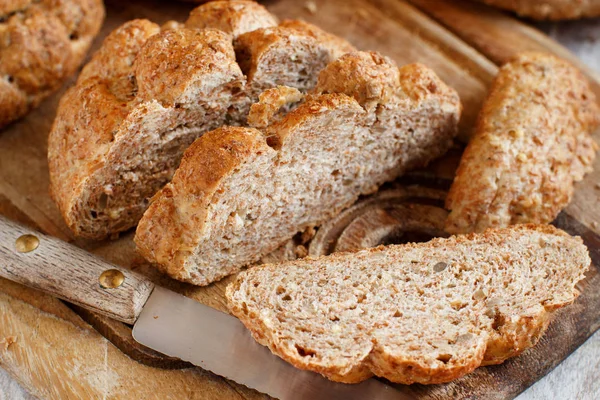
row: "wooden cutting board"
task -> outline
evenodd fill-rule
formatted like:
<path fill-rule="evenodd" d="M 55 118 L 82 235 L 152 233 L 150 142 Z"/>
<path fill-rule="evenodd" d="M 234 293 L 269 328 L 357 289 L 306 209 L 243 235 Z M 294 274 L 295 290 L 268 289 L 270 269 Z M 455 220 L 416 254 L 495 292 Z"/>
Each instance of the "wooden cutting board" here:
<path fill-rule="evenodd" d="M 187 366 L 135 345 L 131 339 L 129 327 L 97 315 L 68 307 L 63 302 L 0 279 L 0 364 L 34 395 L 43 398 L 257 398 L 263 395 L 199 369 Z M 545 50 L 573 59 L 566 50 L 542 34 L 503 14 L 482 6 L 459 1 L 429 0 L 346 0 L 314 1 L 316 12 L 304 2 L 289 0 L 275 0 L 264 3 L 280 18 L 302 18 L 346 38 L 361 50 L 377 50 L 400 63 L 421 62 L 431 67 L 460 94 L 465 109 L 461 125 L 461 138 L 467 138 L 498 65 L 520 50 Z M 311 245 L 299 236 L 269 259 L 279 259 L 308 251 L 314 253 L 381 243 L 420 240 L 439 234 L 439 224 L 445 213 L 441 207 L 448 180 L 452 178 L 460 153 L 458 149 L 430 168 L 390 186 L 376 198 L 368 199 L 319 231 Z M 596 265 L 580 288 L 587 289 L 574 305 L 564 310 L 537 347 L 500 366 L 482 368 L 450 384 L 429 386 L 395 386 L 401 390 L 423 399 L 468 398 L 476 397 L 512 398 L 546 373 L 590 336 L 600 326 L 600 296 L 595 289 L 600 283 Z M 74 241 L 48 194 L 47 137 L 63 89 L 27 117 L 0 132 L 0 212 L 65 240 Z M 158 283 L 220 310 L 225 310 L 224 290 L 230 278 L 202 289 L 176 282 L 162 276 L 137 256 L 129 233 L 114 241 L 104 242 L 75 241 L 79 245 L 117 264 L 142 272 Z M 107 19 L 95 46 L 112 30 L 130 18 L 148 18 L 159 23 L 172 19 L 184 21 L 192 5 L 162 1 L 109 1 L 107 5 Z M 599 191 L 600 163 L 598 159 L 595 171 L 581 183 L 563 221 L 574 219 L 576 227 L 587 239 L 597 257 L 599 244 L 589 229 L 599 231 L 595 221 L 600 221 Z M 594 89 L 600 98 L 600 85 L 592 72 L 580 66 L 594 80 Z M 438 220 L 422 217 L 431 213 L 440 216 Z M 172 368 L 162 369 L 147 366 L 132 359 L 151 365 Z M 89 321 L 103 336 L 84 321 Z"/>

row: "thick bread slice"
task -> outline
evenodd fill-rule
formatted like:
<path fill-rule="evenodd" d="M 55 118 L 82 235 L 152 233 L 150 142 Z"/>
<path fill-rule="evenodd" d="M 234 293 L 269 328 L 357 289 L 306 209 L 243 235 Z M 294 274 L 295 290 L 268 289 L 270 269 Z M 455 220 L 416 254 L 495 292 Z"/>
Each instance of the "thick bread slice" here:
<path fill-rule="evenodd" d="M 586 78 L 571 64 L 552 55 L 540 53 L 523 53 L 502 67 L 481 110 L 476 130 L 462 157 L 455 179 L 446 201 L 446 207 L 451 210 L 445 229 L 451 233 L 479 232 L 491 227 L 501 227 L 519 223 L 550 223 L 573 197 L 574 184 L 592 170 L 597 146 L 591 135 L 600 122 L 600 108 Z"/>
<path fill-rule="evenodd" d="M 172 181 L 155 198 L 139 224 L 135 239 L 140 253 L 174 278 L 200 285 L 205 285 L 237 271 L 272 251 L 299 231 L 320 224 L 355 202 L 360 195 L 372 193 L 383 183 L 394 179 L 409 167 L 423 165 L 442 154 L 449 148 L 456 133 L 460 110 L 459 97 L 430 70 L 420 65 L 411 65 L 398 69 L 391 61 L 376 54 L 356 52 L 345 55 L 327 67 L 320 75 L 324 79 L 345 65 L 367 74 L 354 76 L 348 87 L 385 86 L 387 95 L 377 101 L 374 93 L 357 95 L 358 99 L 367 98 L 380 106 L 368 109 L 356 99 L 344 93 L 313 94 L 308 100 L 261 132 L 256 130 L 227 128 L 209 132 L 195 142 L 188 150 Z M 222 156 L 217 152 L 209 150 L 218 137 L 224 152 L 231 150 L 235 156 L 235 163 L 222 170 Z M 214 176 L 214 184 L 206 186 L 199 176 Z M 382 125 L 379 117 L 396 120 L 398 124 Z M 253 138 L 250 146 L 238 138 L 242 135 Z M 328 85 L 319 83 L 315 93 L 325 90 Z M 414 145 L 420 150 L 409 154 Z M 255 144 L 262 136 L 262 145 Z M 407 82 L 399 82 L 401 75 Z"/>
<path fill-rule="evenodd" d="M 480 365 L 498 364 L 533 346 L 545 331 L 553 311 L 573 302 L 578 295 L 575 284 L 582 279 L 591 262 L 586 248 L 581 240 L 551 226 L 522 225 L 498 230 L 434 240 L 429 242 L 373 248 L 354 253 L 344 253 L 252 268 L 242 273 L 226 288 L 229 309 L 244 323 L 258 342 L 270 348 L 272 352 L 299 368 L 314 371 L 338 382 L 356 383 L 375 375 L 403 384 L 419 383 L 428 384 L 447 382 L 469 373 Z"/>
<path fill-rule="evenodd" d="M 187 24 L 169 23 L 162 28 L 147 20 L 130 21 L 111 33 L 80 75 L 76 86 L 67 92 L 60 104 L 50 137 L 48 153 L 50 168 L 51 192 L 65 220 L 75 235 L 95 239 L 102 239 L 135 226 L 147 207 L 149 198 L 171 179 L 185 149 L 203 133 L 226 123 L 232 125 L 245 124 L 248 110 L 255 96 L 252 79 L 248 82 L 237 62 L 233 44 L 235 38 L 251 29 L 269 27 L 276 25 L 276 19 L 261 6 L 250 1 L 211 2 L 195 9 Z M 274 64 L 273 50 L 261 49 L 261 57 L 255 57 L 250 49 L 248 68 L 262 71 L 263 87 L 268 79 L 305 90 L 310 86 L 288 72 L 297 68 L 315 75 L 324 64 L 322 59 L 299 57 L 293 68 L 282 67 L 262 68 L 261 63 Z M 319 29 L 301 23 L 305 31 L 295 36 L 311 38 L 311 46 L 331 48 L 335 37 L 322 32 L 321 39 L 312 31 Z M 290 59 L 305 51 L 304 47 L 290 46 L 280 62 L 290 63 Z M 269 39 L 277 42 L 278 32 L 269 34 Z M 352 48 L 344 41 L 338 38 L 341 48 Z M 282 33 L 286 40 L 291 35 Z M 313 85 L 316 78 L 309 77 Z M 337 56 L 342 50 L 331 53 Z"/>

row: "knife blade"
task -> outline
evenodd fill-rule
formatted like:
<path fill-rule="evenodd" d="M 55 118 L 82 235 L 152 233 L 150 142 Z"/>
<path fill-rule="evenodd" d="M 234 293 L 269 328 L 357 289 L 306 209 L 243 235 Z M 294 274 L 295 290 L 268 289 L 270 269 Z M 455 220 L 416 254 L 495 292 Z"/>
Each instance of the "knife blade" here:
<path fill-rule="evenodd" d="M 373 378 L 359 384 L 351 385 L 332 382 L 313 372 L 297 369 L 278 357 L 274 356 L 269 349 L 257 343 L 238 319 L 204 305 L 193 300 L 157 286 L 144 308 L 133 329 L 134 340 L 167 355 L 177 357 L 252 388 L 280 399 L 349 399 L 408 399 L 407 395 Z"/>
<path fill-rule="evenodd" d="M 44 291 L 62 299 L 133 325 L 133 339 L 144 345 L 169 356 L 180 358 L 224 377 L 282 400 L 311 399 L 364 399 L 403 400 L 412 397 L 374 378 L 352 385 L 332 382 L 314 372 L 299 370 L 271 353 L 267 348 L 257 343 L 238 319 L 164 288 L 155 286 L 144 276 L 112 265 L 84 250 L 55 238 L 34 231 L 0 216 L 0 276 L 7 279 Z"/>

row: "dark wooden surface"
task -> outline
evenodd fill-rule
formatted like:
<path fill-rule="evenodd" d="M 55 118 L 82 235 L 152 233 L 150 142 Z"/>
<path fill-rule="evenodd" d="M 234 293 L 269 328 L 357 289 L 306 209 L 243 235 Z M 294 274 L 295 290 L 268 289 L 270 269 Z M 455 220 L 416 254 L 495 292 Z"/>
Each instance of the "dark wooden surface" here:
<path fill-rule="evenodd" d="M 508 16 L 483 8 L 462 7 L 446 1 L 410 0 L 415 4 L 394 0 L 351 0 L 316 1 L 317 13 L 310 12 L 303 1 L 277 0 L 265 3 L 277 16 L 302 18 L 347 38 L 360 49 L 377 50 L 399 63 L 422 62 L 431 67 L 448 83 L 457 89 L 465 106 L 464 118 L 461 123 L 461 138 L 467 139 L 489 84 L 497 70 L 497 66 L 515 53 L 524 49 L 543 49 L 568 56 L 566 50 L 541 34 Z M 560 318 L 552 324 L 547 334 L 536 348 L 500 366 L 481 368 L 468 376 L 447 385 L 399 387 L 399 389 L 416 395 L 420 398 L 511 398 L 541 377 L 571 352 L 598 328 L 600 301 L 595 291 L 587 289 L 574 305 L 561 312 Z M 65 240 L 73 240 L 47 193 L 46 137 L 61 93 L 58 93 L 23 120 L 11 126 L 0 134 L 0 197 L 11 203 L 21 216 L 47 233 Z M 225 310 L 223 291 L 229 279 L 205 288 L 198 288 L 173 281 L 159 274 L 135 254 L 130 234 L 125 234 L 119 240 L 99 243 L 74 241 L 81 247 L 117 264 L 144 274 L 154 281 L 218 309 Z M 142 1 L 118 2 L 109 0 L 108 15 L 102 36 L 126 20 L 143 17 L 162 23 L 169 19 L 184 20 L 192 6 L 168 2 Z M 143 361 L 162 366 L 180 366 L 140 348 L 131 340 L 130 330 L 126 325 L 92 314 L 82 316 L 126 353 Z M 590 176 L 579 186 L 575 200 L 568 210 L 568 220 L 579 219 L 578 229 L 598 229 L 593 226 L 600 213 L 595 185 L 600 170 L 597 166 L 597 173 Z M 437 175 L 451 179 L 457 158 L 456 153 L 429 169 Z M 189 392 L 187 383 L 180 387 L 170 387 L 166 382 L 161 396 L 180 396 Z M 593 289 L 599 284 L 597 270 L 592 270 L 585 283 Z M 34 392 L 36 383 L 23 371 L 20 380 Z M 140 364 L 139 370 L 130 374 L 143 382 L 145 370 Z M 371 240 L 394 241 L 389 235 Z M 243 397 L 254 397 L 253 392 L 244 392 Z M 22 358 L 14 363 L 32 362 Z M 393 226 L 394 222 L 384 218 L 388 225 Z M 306 245 L 296 241 L 291 246 Z M 290 253 L 282 251 L 275 258 Z M 120 398 L 109 391 L 109 397 Z M 214 377 L 216 386 L 221 381 Z M 506 36 L 510 28 L 510 41 Z"/>

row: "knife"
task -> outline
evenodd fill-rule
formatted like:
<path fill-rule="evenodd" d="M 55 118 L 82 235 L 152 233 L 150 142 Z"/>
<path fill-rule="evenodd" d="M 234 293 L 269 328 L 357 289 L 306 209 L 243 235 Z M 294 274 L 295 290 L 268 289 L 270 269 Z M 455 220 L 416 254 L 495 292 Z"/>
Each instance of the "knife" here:
<path fill-rule="evenodd" d="M 133 336 L 136 341 L 161 353 L 187 361 L 219 375 L 282 400 L 311 399 L 369 399 L 398 400 L 412 397 L 374 378 L 352 385 L 332 382 L 314 372 L 299 370 L 271 353 L 267 348 L 257 343 L 238 319 L 164 288 L 155 285 L 145 277 L 132 271 L 115 266 L 84 250 L 55 238 L 34 231 L 0 216 L 0 277 L 38 289 L 69 302 L 129 324 L 133 324 Z"/>

